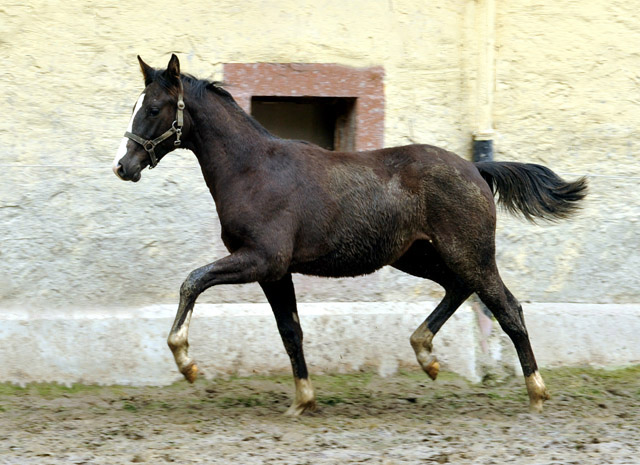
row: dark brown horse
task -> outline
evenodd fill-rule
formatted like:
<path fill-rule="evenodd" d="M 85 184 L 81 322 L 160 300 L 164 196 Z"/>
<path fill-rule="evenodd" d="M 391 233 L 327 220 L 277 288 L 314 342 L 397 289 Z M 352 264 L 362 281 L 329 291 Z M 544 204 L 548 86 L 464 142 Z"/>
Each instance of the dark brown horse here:
<path fill-rule="evenodd" d="M 386 265 L 439 283 L 446 291 L 444 299 L 409 338 L 422 369 L 435 380 L 440 365 L 432 354 L 432 338 L 457 308 L 474 292 L 486 304 L 515 345 L 523 370 L 532 409 L 540 411 L 548 393 L 540 376 L 528 336 L 520 304 L 502 282 L 495 261 L 495 236 L 496 212 L 494 193 L 509 211 L 522 213 L 527 219 L 541 218 L 553 221 L 570 215 L 587 192 L 584 178 L 568 184 L 547 168 L 538 165 L 503 162 L 472 163 L 442 149 L 424 144 L 353 153 L 331 152 L 305 142 L 279 139 L 270 134 L 236 104 L 232 97 L 218 85 L 180 73 L 178 58 L 173 54 L 165 71 L 151 68 L 139 58 L 146 88 L 138 100 L 127 132 L 112 166 L 118 178 L 138 182 L 145 167 L 152 167 L 178 145 L 191 150 L 197 158 L 216 205 L 224 243 L 231 254 L 191 272 L 181 287 L 179 307 L 168 341 L 180 371 L 192 383 L 199 370 L 188 354 L 188 326 L 196 298 L 207 288 L 221 284 L 259 282 L 272 308 L 286 349 L 291 360 L 296 388 L 295 399 L 288 413 L 294 415 L 315 408 L 315 397 L 303 355 L 302 336 L 291 273 L 333 277 L 357 276 L 373 272 Z"/>

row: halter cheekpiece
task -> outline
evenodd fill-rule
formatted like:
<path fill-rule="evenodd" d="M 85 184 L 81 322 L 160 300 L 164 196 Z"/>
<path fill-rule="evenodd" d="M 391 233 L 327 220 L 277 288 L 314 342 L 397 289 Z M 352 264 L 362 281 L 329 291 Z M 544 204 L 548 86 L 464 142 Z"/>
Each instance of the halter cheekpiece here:
<path fill-rule="evenodd" d="M 184 116 L 183 111 L 185 107 L 183 96 L 183 89 L 182 82 L 180 81 L 178 96 L 176 118 L 169 129 L 155 139 L 145 139 L 128 131 L 123 135 L 139 144 L 148 152 L 150 159 L 149 169 L 154 168 L 158 163 L 155 153 L 155 147 L 159 144 L 173 135 L 176 134 L 176 139 L 174 142 L 174 147 L 179 147 L 181 144 L 182 129 L 184 124 Z"/>

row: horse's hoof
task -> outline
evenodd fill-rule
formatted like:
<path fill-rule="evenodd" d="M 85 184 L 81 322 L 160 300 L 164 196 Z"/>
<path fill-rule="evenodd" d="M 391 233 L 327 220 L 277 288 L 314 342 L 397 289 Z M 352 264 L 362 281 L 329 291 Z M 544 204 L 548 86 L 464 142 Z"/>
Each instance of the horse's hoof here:
<path fill-rule="evenodd" d="M 186 380 L 190 383 L 194 383 L 198 375 L 199 370 L 196 364 L 192 362 L 183 369 L 181 371 Z"/>
<path fill-rule="evenodd" d="M 536 371 L 531 375 L 525 378 L 525 379 L 530 400 L 530 411 L 533 413 L 542 413 L 544 401 L 549 400 L 551 396 L 544 383 L 540 374 Z"/>
<path fill-rule="evenodd" d="M 548 390 L 545 388 L 539 395 L 539 397 L 530 400 L 530 407 L 529 409 L 531 413 L 535 413 L 539 414 L 543 412 L 543 405 L 545 401 L 550 399 L 550 395 Z"/>
<path fill-rule="evenodd" d="M 431 379 L 435 381 L 438 375 L 440 367 L 440 365 L 436 358 L 434 356 L 434 358 L 424 369 L 424 370 L 428 375 Z"/>
<path fill-rule="evenodd" d="M 314 399 L 305 403 L 294 402 L 285 413 L 284 415 L 290 417 L 296 417 L 300 416 L 303 412 L 313 412 L 317 410 L 317 405 Z"/>
<path fill-rule="evenodd" d="M 549 392 L 545 392 L 543 396 L 539 398 L 530 400 L 529 411 L 532 413 L 537 414 L 541 414 L 543 411 L 543 407 L 544 401 L 548 400 L 550 397 L 548 393 Z"/>

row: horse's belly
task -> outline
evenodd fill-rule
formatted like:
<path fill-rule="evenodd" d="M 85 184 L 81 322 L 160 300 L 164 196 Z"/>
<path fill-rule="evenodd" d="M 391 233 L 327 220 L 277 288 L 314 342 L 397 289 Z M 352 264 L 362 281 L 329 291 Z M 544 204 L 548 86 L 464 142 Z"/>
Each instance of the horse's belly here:
<path fill-rule="evenodd" d="M 371 273 L 397 260 L 421 233 L 423 227 L 421 202 L 418 194 L 405 190 L 398 175 L 383 180 L 371 170 L 361 167 L 349 170 L 345 167 L 330 173 L 330 200 L 327 204 L 328 213 L 314 217 L 302 226 L 298 234 L 299 242 L 294 253 L 291 272 L 332 277 L 355 276 Z"/>
<path fill-rule="evenodd" d="M 398 234 L 382 235 L 384 236 L 372 235 L 365 238 L 356 235 L 345 238 L 334 244 L 327 252 L 315 257 L 308 257 L 302 261 L 294 261 L 290 269 L 291 272 L 328 277 L 342 277 L 357 276 L 372 273 L 384 266 L 394 262 L 405 252 L 412 242 Z"/>
<path fill-rule="evenodd" d="M 327 277 L 350 277 L 363 275 L 372 273 L 379 269 L 387 264 L 383 261 L 375 260 L 346 260 L 341 256 L 337 257 L 329 255 L 308 262 L 293 264 L 290 268 L 290 272 L 308 275 Z"/>

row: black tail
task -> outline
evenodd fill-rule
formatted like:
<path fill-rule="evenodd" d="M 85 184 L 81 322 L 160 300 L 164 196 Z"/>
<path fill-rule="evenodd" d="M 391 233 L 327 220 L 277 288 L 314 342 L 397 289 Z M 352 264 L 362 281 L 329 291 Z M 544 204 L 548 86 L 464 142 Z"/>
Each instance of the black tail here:
<path fill-rule="evenodd" d="M 521 213 L 527 220 L 534 222 L 537 217 L 550 221 L 566 218 L 579 208 L 578 202 L 586 196 L 587 190 L 587 179 L 583 177 L 573 182 L 566 182 L 548 168 L 540 165 L 514 162 L 477 162 L 475 165 L 494 193 L 499 195 L 498 202 L 508 211 L 513 214 Z"/>

